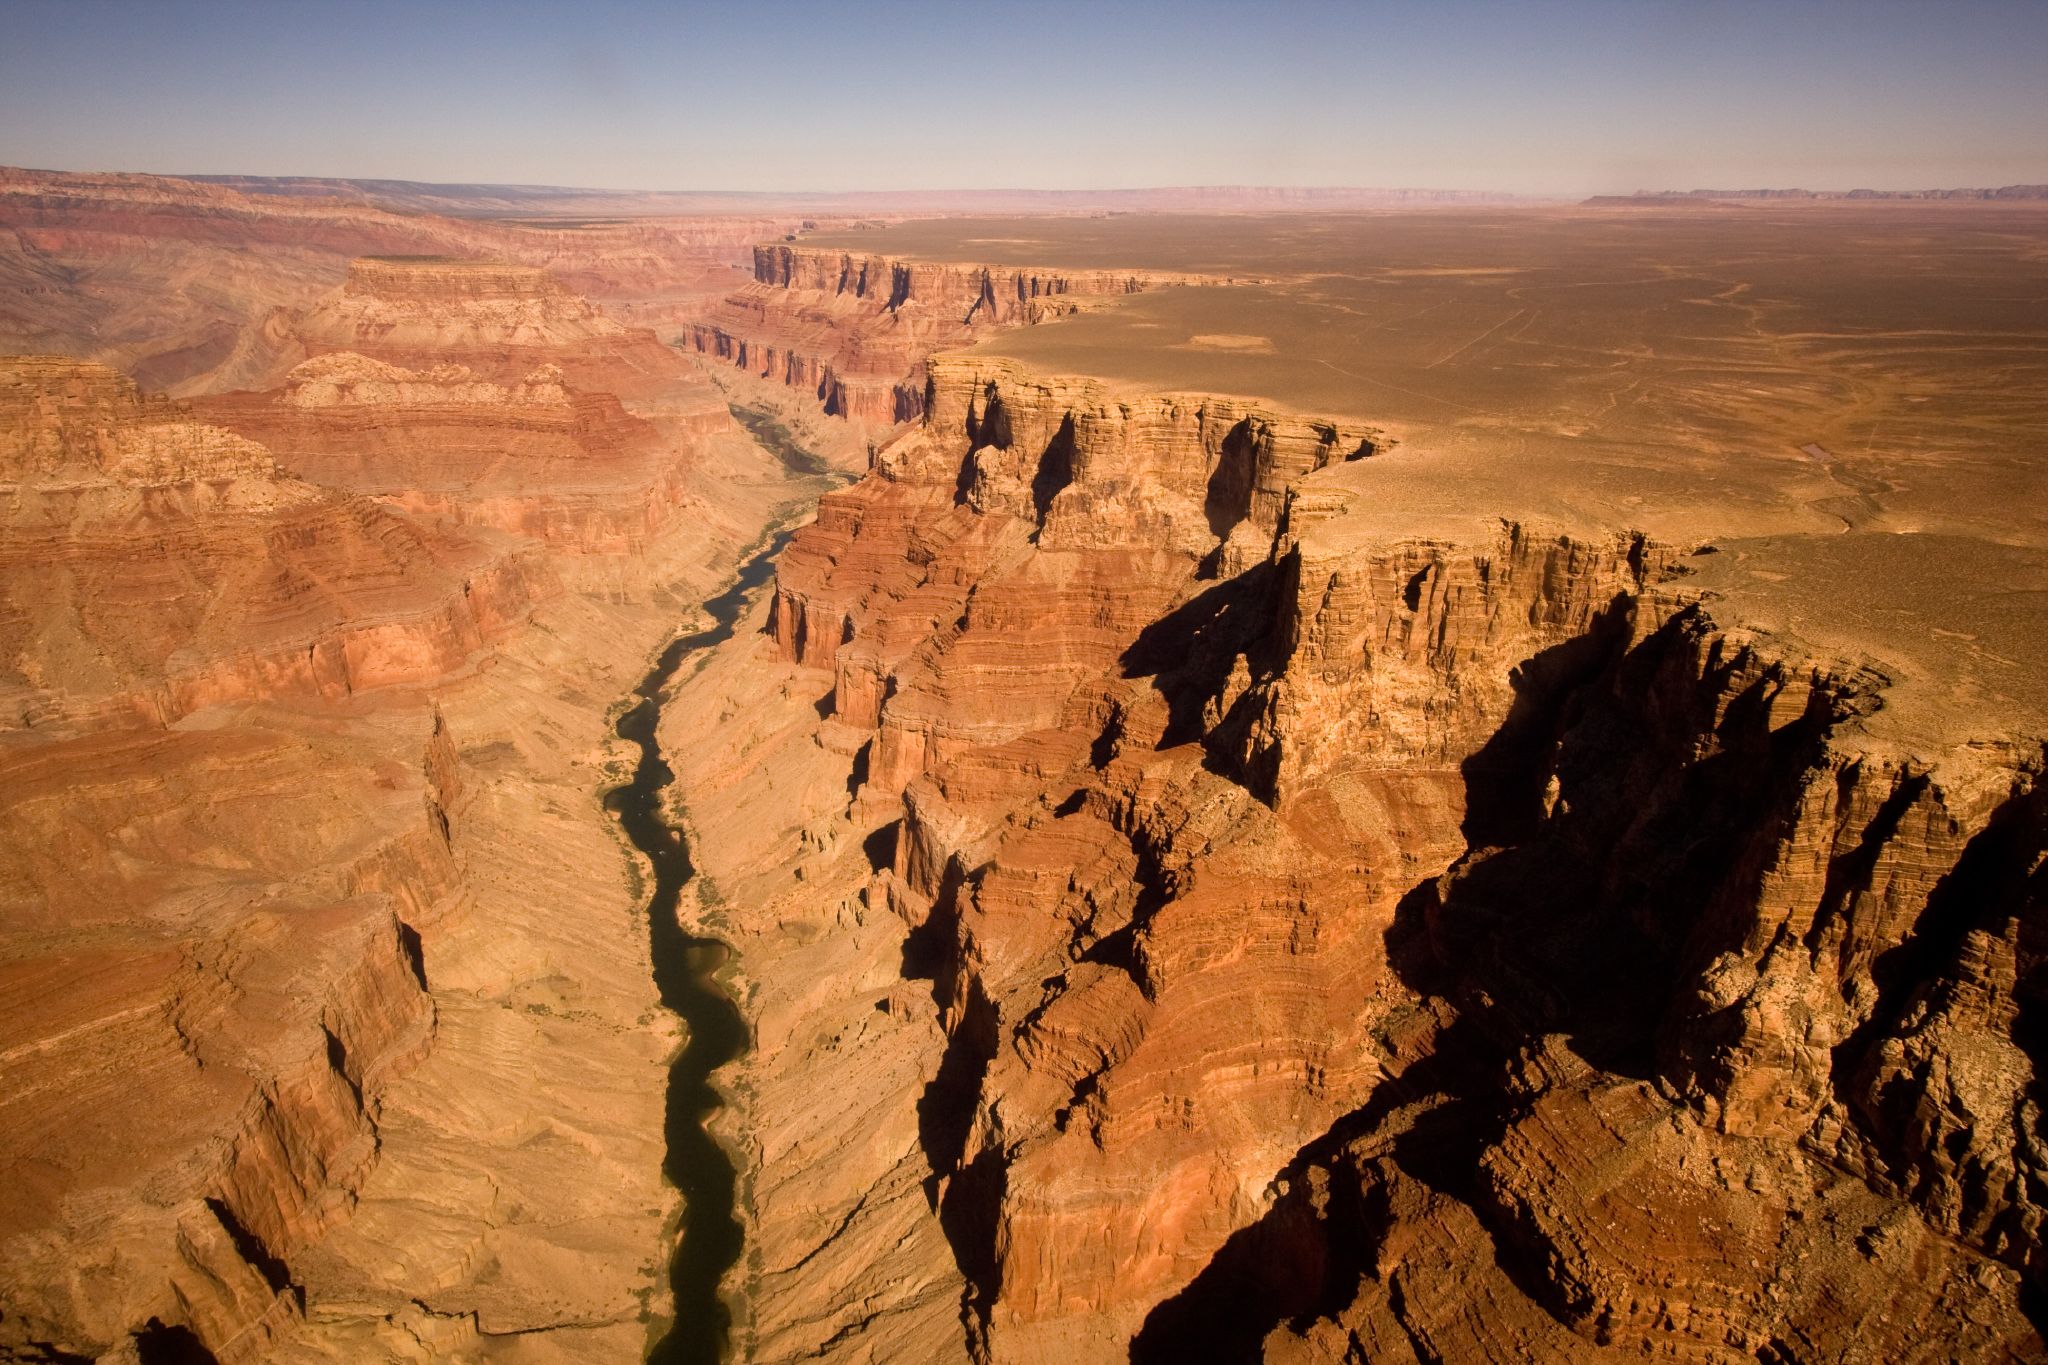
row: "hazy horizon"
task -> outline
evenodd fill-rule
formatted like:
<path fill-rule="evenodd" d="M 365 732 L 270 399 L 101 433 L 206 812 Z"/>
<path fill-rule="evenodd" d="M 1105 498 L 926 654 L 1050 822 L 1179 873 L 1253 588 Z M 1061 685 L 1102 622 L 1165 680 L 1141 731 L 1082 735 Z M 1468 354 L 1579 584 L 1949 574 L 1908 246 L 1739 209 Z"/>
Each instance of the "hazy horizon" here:
<path fill-rule="evenodd" d="M 422 180 L 382 175 L 342 176 L 209 170 L 203 171 L 140 170 L 132 167 L 41 166 L 0 163 L 0 169 L 59 175 L 140 175 L 232 186 L 241 181 L 404 187 L 425 191 L 508 191 L 600 196 L 662 195 L 680 197 L 821 201 L 864 199 L 1020 196 L 1064 196 L 1084 199 L 1131 195 L 1215 194 L 1422 195 L 1470 196 L 1474 204 L 1508 202 L 1570 204 L 1591 196 L 1621 197 L 1757 191 L 1843 195 L 1859 192 L 1890 194 L 2030 188 L 2048 184 L 2048 179 L 1976 184 L 1796 184 L 1637 185 L 1628 189 L 1567 192 L 1508 191 L 1470 185 L 1225 183 L 1141 185 L 1113 184 L 1088 188 L 1022 184 L 958 186 L 876 184 L 850 188 L 816 189 L 794 186 L 747 189 L 713 185 L 691 187 L 462 180 Z"/>
<path fill-rule="evenodd" d="M 1912 3 L 1573 0 L 1556 6 L 1303 3 L 1259 12 L 1236 6 L 1032 3 L 985 11 L 907 1 L 851 9 L 787 1 L 728 8 L 606 0 L 573 13 L 529 3 L 410 6 L 379 0 L 348 6 L 184 0 L 142 7 L 101 0 L 16 0 L 0 68 L 0 163 L 55 169 L 749 193 L 1029 189 L 1094 191 L 1212 186 L 1425 188 L 1549 196 L 1697 188 L 1915 189 L 1995 186 L 2048 181 L 2048 5 L 2002 0 L 1935 6 Z"/>

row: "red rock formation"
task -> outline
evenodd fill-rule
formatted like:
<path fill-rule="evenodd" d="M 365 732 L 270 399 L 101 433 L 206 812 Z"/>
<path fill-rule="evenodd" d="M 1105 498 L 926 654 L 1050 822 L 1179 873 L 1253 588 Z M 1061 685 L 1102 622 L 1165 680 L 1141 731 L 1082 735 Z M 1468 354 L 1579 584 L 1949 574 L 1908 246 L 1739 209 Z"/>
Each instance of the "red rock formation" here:
<path fill-rule="evenodd" d="M 280 392 L 201 399 L 198 411 L 264 445 L 309 480 L 375 496 L 422 519 L 505 531 L 569 553 L 629 554 L 673 522 L 687 503 L 690 471 L 703 457 L 681 453 L 692 430 L 731 427 L 722 410 L 705 410 L 681 419 L 630 415 L 614 395 L 571 389 L 557 365 L 542 365 L 509 385 L 479 378 L 465 366 L 447 364 L 419 373 L 346 352 L 330 352 L 293 369 Z"/>
<path fill-rule="evenodd" d="M 1510 523 L 1477 542 L 1370 530 L 1374 436 L 1209 399 L 1130 398 L 984 361 L 935 359 L 924 427 L 881 451 L 862 485 L 829 497 L 783 558 L 770 626 L 781 657 L 832 688 L 820 745 L 851 751 L 867 820 L 901 810 L 893 851 L 861 896 L 905 921 L 905 961 L 930 971 L 948 1050 L 914 1107 L 937 1216 L 961 1278 L 967 1350 L 978 1359 L 1107 1358 L 1456 1359 L 1669 1351 L 1699 1359 L 1832 1357 L 1853 1337 L 1880 1358 L 2028 1357 L 2044 1349 L 2020 1302 L 2041 1266 L 2028 1007 L 2038 860 L 2048 835 L 2039 740 L 1913 754 L 1872 718 L 1886 680 L 1717 623 L 1674 552 L 1627 533 L 1597 541 Z M 905 1300 L 889 1333 L 925 1341 L 927 1307 Z M 865 1203 L 844 1214 L 849 1230 L 892 1216 Z M 921 1047 L 910 1028 L 865 1046 Z"/>
<path fill-rule="evenodd" d="M 1073 310 L 1085 300 L 1198 281 L 1205 277 L 1150 271 L 1076 271 L 919 262 L 770 243 L 754 248 L 754 280 L 688 327 L 687 340 L 696 350 L 814 394 L 829 412 L 882 426 L 916 419 L 923 407 L 922 361 L 936 349 L 961 344 L 990 330 L 1032 322 Z"/>
<path fill-rule="evenodd" d="M 573 387 L 605 391 L 625 400 L 667 407 L 679 401 L 704 413 L 708 422 L 722 416 L 722 404 L 651 331 L 623 326 L 586 299 L 571 293 L 544 270 L 495 262 L 428 258 L 357 259 L 343 288 L 300 316 L 277 320 L 284 354 L 321 355 L 341 350 L 418 371 L 455 363 L 502 384 L 519 384 L 537 367 L 553 364 Z"/>
<path fill-rule="evenodd" d="M 2027 994 L 2025 877 L 2040 848 L 2039 748 L 1943 756 L 1939 777 L 1920 760 L 1888 758 L 1860 730 L 1883 680 L 1772 658 L 1769 644 L 1717 631 L 1706 612 L 1653 594 L 1635 603 L 1636 626 L 1597 654 L 1532 659 L 1508 720 L 1467 763 L 1466 848 L 1445 876 L 1418 884 L 1387 932 L 1393 964 L 1424 1010 L 1389 1048 L 1386 1084 L 1286 1168 L 1274 1207 L 1147 1324 L 1138 1355 L 1168 1359 L 1193 1333 L 1289 1359 L 1333 1358 L 1352 1348 L 1403 1359 L 1669 1351 L 1705 1358 L 2029 1358 L 2043 1348 L 2021 1305 L 2038 1262 L 2024 1143 L 1943 1135 L 1931 1082 L 1954 1114 L 1999 1115 L 1991 1130 L 2023 1133 L 2032 1121 L 2014 1078 L 2033 1067 L 2013 1010 Z M 1456 1299 L 1443 1291 L 1446 1274 L 1483 1287 Z M 1965 1215 L 1952 1190 L 1966 1181 L 1977 1191 Z"/>
<path fill-rule="evenodd" d="M 263 1360 L 298 1324 L 304 1303 L 288 1264 L 348 1213 L 378 1151 L 378 1111 L 389 1085 L 424 1055 L 435 1024 L 409 924 L 443 911 L 455 885 L 443 837 L 429 822 L 420 773 L 403 762 L 404 738 L 379 753 L 363 735 L 296 734 L 289 721 L 198 733 L 120 732 L 20 749 L 6 763 L 6 823 L 15 836 L 4 887 L 10 950 L 0 981 L 7 1141 L 0 1252 L 9 1268 L 7 1347 L 117 1341 L 151 1320 L 185 1327 L 224 1361 Z M 209 846 L 240 864 L 203 870 L 187 856 Z"/>

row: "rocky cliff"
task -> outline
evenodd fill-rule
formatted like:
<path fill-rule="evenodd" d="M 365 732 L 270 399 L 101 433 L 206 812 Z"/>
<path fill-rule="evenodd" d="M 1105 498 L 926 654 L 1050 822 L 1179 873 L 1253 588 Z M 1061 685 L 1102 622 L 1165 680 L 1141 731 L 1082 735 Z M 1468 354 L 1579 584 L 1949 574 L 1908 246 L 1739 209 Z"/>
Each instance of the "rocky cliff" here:
<path fill-rule="evenodd" d="M 7 763 L 6 821 L 16 840 L 3 876 L 10 954 L 4 977 L 7 1139 L 4 1349 L 19 1359 L 50 1351 L 95 1353 L 132 1338 L 148 1348 L 190 1338 L 224 1361 L 269 1359 L 301 1324 L 307 1299 L 298 1266 L 307 1248 L 348 1217 L 379 1154 L 382 1107 L 392 1087 L 431 1047 L 437 1013 L 421 976 L 419 927 L 448 912 L 457 887 L 432 788 L 415 761 L 424 734 L 396 735 L 379 748 L 365 734 L 312 735 L 275 716 L 207 734 L 123 731 L 17 751 Z M 205 869 L 201 851 L 231 864 Z"/>
<path fill-rule="evenodd" d="M 684 340 L 695 349 L 814 395 L 830 413 L 884 426 L 916 419 L 922 409 L 924 358 L 937 348 L 958 345 L 990 330 L 1025 324 L 1071 311 L 1090 300 L 1199 281 L 1207 277 L 1156 271 L 1058 270 L 927 262 L 782 244 L 764 244 L 754 247 L 753 281 L 689 324 Z"/>
<path fill-rule="evenodd" d="M 2043 1359 L 2039 1093 L 2043 710 L 2024 627 L 2042 564 L 2022 523 L 1994 547 L 1963 504 L 2024 468 L 1949 459 L 1984 430 L 2031 430 L 2009 357 L 1899 401 L 1964 415 L 1934 441 L 1935 476 L 1882 452 L 1748 446 L 1751 401 L 1826 318 L 1673 277 L 1678 336 L 1727 308 L 1745 365 L 1499 407 L 1493 371 L 1586 374 L 1476 311 L 1388 385 L 1460 416 L 1383 430 L 1234 398 L 1125 389 L 929 348 L 1193 276 L 989 269 L 771 246 L 690 343 L 757 373 L 717 372 L 637 326 L 687 314 L 658 225 L 530 228 L 249 197 L 153 179 L 0 173 L 0 336 L 33 333 L 225 392 L 170 402 L 91 362 L 18 359 L 0 373 L 0 666 L 0 1357 L 24 1360 L 631 1359 L 660 1333 L 678 1197 L 661 1179 L 664 1075 L 677 1030 L 655 1007 L 639 873 L 593 798 L 624 771 L 607 710 L 798 490 L 766 373 L 868 426 L 915 418 L 797 535 L 749 628 L 693 663 L 662 714 L 673 815 L 697 867 L 682 914 L 740 948 L 731 979 L 754 1039 L 711 1126 L 739 1157 L 747 1252 L 730 1285 L 740 1349 L 753 1360 Z M 1573 416 L 1660 402 L 1674 424 L 1601 435 Z M 1848 431 L 1871 418 L 1831 379 L 1796 399 Z M 1481 293 L 1435 257 L 1387 275 Z M 1930 476 L 1960 482 L 1951 504 L 1910 497 Z"/>
<path fill-rule="evenodd" d="M 569 553 L 629 553 L 676 520 L 692 502 L 690 471 L 704 463 L 699 432 L 716 429 L 728 440 L 736 435 L 724 411 L 706 405 L 678 414 L 630 414 L 614 394 L 569 386 L 559 365 L 545 364 L 506 384 L 484 379 L 460 363 L 413 371 L 346 352 L 330 352 L 292 369 L 278 391 L 201 399 L 196 407 L 215 421 L 257 440 L 305 478 L 373 496 L 386 505 L 444 524 L 502 531 Z"/>
<path fill-rule="evenodd" d="M 761 1023 L 744 1129 L 758 1150 L 752 1334 L 757 1359 L 804 1357 L 1475 1359 L 1663 1352 L 1694 1359 L 2036 1358 L 2044 1349 L 2028 1314 L 2041 1270 L 2030 946 L 2044 838 L 2041 737 L 2027 718 L 1986 719 L 1972 740 L 1927 750 L 1880 670 L 1720 618 L 1717 596 L 1692 586 L 1702 549 L 1502 519 L 1469 535 L 1403 532 L 1373 514 L 1380 435 L 1207 397 L 1134 397 L 981 359 L 933 360 L 922 426 L 879 452 L 867 480 L 829 498 L 784 556 L 764 642 L 697 685 L 743 732 L 700 746 L 683 775 L 708 874 L 732 897 Z M 865 1141 L 795 1172 L 832 1139 L 805 1110 L 835 1075 L 859 1078 Z M 822 970 L 863 985 L 853 1002 L 800 984 Z"/>

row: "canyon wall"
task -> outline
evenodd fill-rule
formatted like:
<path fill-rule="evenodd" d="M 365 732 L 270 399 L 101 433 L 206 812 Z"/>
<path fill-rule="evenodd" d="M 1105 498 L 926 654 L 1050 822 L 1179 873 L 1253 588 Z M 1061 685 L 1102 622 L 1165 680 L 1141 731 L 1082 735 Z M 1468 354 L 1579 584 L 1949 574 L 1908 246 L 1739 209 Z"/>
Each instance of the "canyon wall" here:
<path fill-rule="evenodd" d="M 754 1360 L 2042 1359 L 2040 935 L 2048 725 L 2027 698 L 1815 643 L 1869 596 L 1947 651 L 2024 670 L 1950 589 L 1931 534 L 1895 552 L 1937 586 L 1848 572 L 1895 487 L 1857 474 L 1856 522 L 1729 477 L 1732 533 L 1658 539 L 1616 509 L 1723 494 L 1722 468 L 1661 485 L 1595 441 L 1584 460 L 1504 457 L 1499 417 L 1382 429 L 1217 395 L 1142 393 L 936 348 L 1203 276 L 944 265 L 781 243 L 752 250 L 752 282 L 710 304 L 742 250 L 732 223 L 475 223 L 163 180 L 0 171 L 0 339 L 59 353 L 0 363 L 0 1359 L 621 1360 L 661 1335 L 678 1199 L 661 1177 L 665 1066 L 678 1040 L 650 979 L 642 876 L 595 797 L 627 771 L 610 710 L 749 545 L 824 485 L 777 421 L 815 397 L 870 466 L 796 534 L 754 619 L 679 681 L 661 721 L 672 817 L 697 864 L 682 917 L 739 947 L 731 980 L 755 1039 L 710 1127 L 739 1158 L 747 1251 L 730 1284 L 740 1354 Z M 1832 454 L 1777 459 L 1839 500 Z"/>
<path fill-rule="evenodd" d="M 904 260 L 778 243 L 754 247 L 752 281 L 689 323 L 683 339 L 697 351 L 812 394 L 829 413 L 884 427 L 918 418 L 923 407 L 923 358 L 938 348 L 960 345 L 988 331 L 1042 320 L 1112 296 L 1201 281 L 1207 277 L 1160 271 L 1058 270 Z"/>
<path fill-rule="evenodd" d="M 357 690 L 431 678 L 450 671 L 550 591 L 547 569 L 515 551 L 465 543 L 390 514 L 367 500 L 309 484 L 283 473 L 265 447 L 197 420 L 182 406 L 144 399 L 131 382 L 100 365 L 46 358 L 0 359 L 0 461 L 8 477 L 7 532 L 0 556 L 0 638 L 17 725 L 133 714 L 162 725 L 207 705 L 292 692 L 339 699 Z"/>
<path fill-rule="evenodd" d="M 1134 396 L 973 356 L 932 359 L 922 425 L 879 451 L 865 481 L 828 497 L 785 554 L 760 639 L 683 694 L 732 722 L 680 765 L 691 828 L 741 945 L 760 1033 L 734 1132 L 754 1148 L 752 1358 L 1466 1359 L 1664 1353 L 1705 1360 L 2038 1358 L 2039 1172 L 2031 1007 L 2043 843 L 2042 738 L 2023 715 L 1932 750 L 1882 671 L 1729 621 L 1691 581 L 1714 547 L 1474 516 L 1469 535 L 1405 530 L 1379 510 L 1380 434 L 1211 397 Z M 832 1150 L 830 1121 L 841 1077 L 864 1116 L 857 1150 Z M 803 984 L 825 970 L 855 997 Z"/>

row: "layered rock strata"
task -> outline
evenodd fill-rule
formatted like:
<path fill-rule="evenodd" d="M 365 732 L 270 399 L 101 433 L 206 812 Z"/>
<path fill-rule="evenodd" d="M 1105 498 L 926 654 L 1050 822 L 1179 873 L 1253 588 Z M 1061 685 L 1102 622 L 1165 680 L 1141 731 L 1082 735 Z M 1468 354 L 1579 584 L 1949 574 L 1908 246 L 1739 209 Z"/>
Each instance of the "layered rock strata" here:
<path fill-rule="evenodd" d="M 506 384 L 485 379 L 459 363 L 416 372 L 347 352 L 331 352 L 293 368 L 280 391 L 202 399 L 200 411 L 263 444 L 304 477 L 370 495 L 424 519 L 504 532 L 573 554 L 634 552 L 678 516 L 691 499 L 691 471 L 705 462 L 694 433 L 717 425 L 728 443 L 737 437 L 724 413 L 706 404 L 682 418 L 630 414 L 613 394 L 570 387 L 560 367 L 547 363 Z"/>
<path fill-rule="evenodd" d="M 0 360 L 0 474 L 4 474 L 6 533 L 0 555 L 0 646 L 15 725 L 129 713 L 161 724 L 213 703 L 289 694 L 340 699 L 355 691 L 436 677 L 451 671 L 552 589 L 546 568 L 515 552 L 454 538 L 392 514 L 369 501 L 288 477 L 263 446 L 194 418 L 183 406 L 144 398 L 132 383 L 102 365 L 45 358 Z"/>
<path fill-rule="evenodd" d="M 777 243 L 755 246 L 752 281 L 690 324 L 682 339 L 696 350 L 814 395 L 829 413 L 884 427 L 918 418 L 925 388 L 921 363 L 934 349 L 958 345 L 989 331 L 1059 316 L 1095 300 L 1174 285 L 1214 281 L 1196 275 L 1156 271 L 1056 270 L 903 260 Z"/>
<path fill-rule="evenodd" d="M 517 387 L 540 366 L 552 366 L 573 387 L 604 391 L 628 403 L 659 409 L 695 407 L 712 430 L 723 422 L 722 406 L 707 401 L 705 387 L 650 330 L 623 325 L 545 270 L 494 261 L 406 257 L 353 260 L 344 285 L 307 310 L 273 317 L 266 330 L 275 354 L 273 370 L 279 373 L 304 359 L 343 351 L 417 371 L 454 363 L 497 383 Z"/>
<path fill-rule="evenodd" d="M 1695 1359 L 2034 1358 L 2045 1349 L 2025 1310 L 2040 1272 L 2028 943 L 2048 822 L 2039 794 L 2043 741 L 2025 711 L 1959 744 L 1926 751 L 1879 670 L 1718 620 L 1716 599 L 1691 587 L 1699 548 L 1504 520 L 1472 537 L 1373 530 L 1376 434 L 1210 398 L 1132 397 L 982 359 L 935 358 L 922 427 L 884 449 L 859 487 L 830 496 L 784 556 L 764 639 L 704 673 L 684 698 L 733 722 L 681 765 L 697 848 L 739 937 L 760 1035 L 738 1131 L 754 1148 L 753 1357 L 1482 1359 L 1664 1352 Z M 863 1138 L 836 1142 L 844 1114 L 818 1095 L 842 1076 Z"/>

